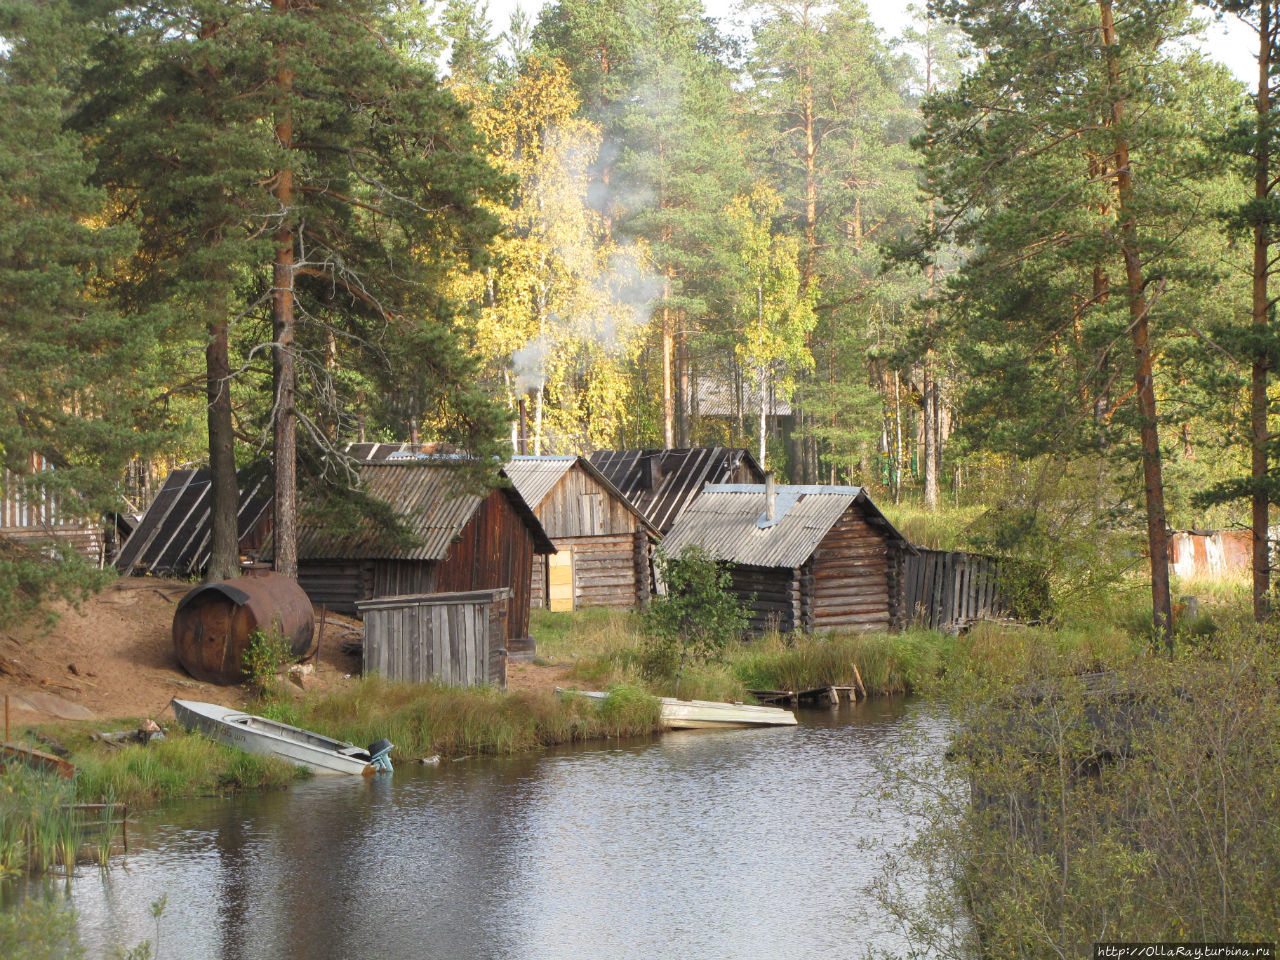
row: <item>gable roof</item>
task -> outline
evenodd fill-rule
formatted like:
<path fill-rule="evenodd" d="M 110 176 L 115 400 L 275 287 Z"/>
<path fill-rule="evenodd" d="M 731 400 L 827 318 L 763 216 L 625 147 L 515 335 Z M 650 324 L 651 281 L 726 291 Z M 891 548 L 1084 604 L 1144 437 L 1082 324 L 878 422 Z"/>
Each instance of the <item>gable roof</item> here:
<path fill-rule="evenodd" d="M 173 470 L 112 562 L 123 573 L 148 573 L 165 575 L 188 576 L 201 573 L 208 564 L 211 551 L 211 472 L 203 468 Z M 272 507 L 271 496 L 265 473 L 240 470 L 237 475 L 240 486 L 237 527 L 241 548 L 269 520 Z"/>
<path fill-rule="evenodd" d="M 737 479 L 736 474 L 740 469 L 762 482 L 765 473 L 749 452 L 742 448 L 704 447 L 666 450 L 660 449 L 598 451 L 590 455 L 589 460 L 660 532 L 668 533 L 689 503 L 706 484 L 731 482 Z M 649 484 L 650 464 L 658 471 L 657 484 Z"/>
<path fill-rule="evenodd" d="M 372 518 L 354 517 L 352 529 L 339 533 L 316 522 L 299 519 L 298 548 L 299 560 L 348 558 L 422 560 L 443 560 L 449 548 L 490 494 L 478 495 L 468 491 L 463 476 L 443 462 L 420 459 L 366 461 L 359 465 L 359 485 L 363 493 L 384 501 L 394 509 L 418 544 L 407 549 L 389 541 L 382 527 Z M 557 552 L 532 510 L 513 486 L 497 487 L 532 533 L 537 554 Z"/>
<path fill-rule="evenodd" d="M 660 538 L 661 534 L 641 511 L 594 465 L 586 458 L 572 455 L 554 456 L 515 456 L 503 469 L 528 505 L 536 512 L 546 498 L 566 474 L 576 466 L 601 485 L 612 496 L 619 500 L 641 523 L 653 538 Z"/>
<path fill-rule="evenodd" d="M 761 484 L 731 484 L 706 486 L 668 534 L 663 547 L 669 555 L 677 555 L 685 546 L 697 544 L 719 559 L 735 563 L 769 567 L 797 567 L 807 561 L 829 531 L 850 506 L 857 502 L 872 525 L 878 528 L 888 537 L 915 551 L 872 502 L 864 488 L 817 485 L 776 485 L 775 520 L 765 520 L 765 486 Z"/>

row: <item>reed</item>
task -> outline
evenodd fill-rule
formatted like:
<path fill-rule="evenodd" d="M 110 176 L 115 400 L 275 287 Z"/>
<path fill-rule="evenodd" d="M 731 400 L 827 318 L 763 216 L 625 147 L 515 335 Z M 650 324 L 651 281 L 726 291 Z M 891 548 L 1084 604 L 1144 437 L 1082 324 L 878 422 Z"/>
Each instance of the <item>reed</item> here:
<path fill-rule="evenodd" d="M 75 802 L 74 786 L 71 781 L 28 768 L 18 763 L 10 763 L 0 778 L 0 879 L 62 867 L 67 870 L 74 867 L 80 834 L 72 807 Z"/>

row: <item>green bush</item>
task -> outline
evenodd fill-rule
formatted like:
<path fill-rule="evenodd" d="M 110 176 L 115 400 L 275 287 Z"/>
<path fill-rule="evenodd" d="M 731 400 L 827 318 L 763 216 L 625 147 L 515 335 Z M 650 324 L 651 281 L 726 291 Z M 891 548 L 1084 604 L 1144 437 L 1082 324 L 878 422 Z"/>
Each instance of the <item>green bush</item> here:
<path fill-rule="evenodd" d="M 247 686 L 260 700 L 269 701 L 277 699 L 280 693 L 280 673 L 292 659 L 292 652 L 286 638 L 277 631 L 255 631 L 251 634 L 243 656 L 243 669 Z"/>
<path fill-rule="evenodd" d="M 730 642 L 739 638 L 747 623 L 746 613 L 730 589 L 731 575 L 709 554 L 698 545 L 688 545 L 674 558 L 659 551 L 656 560 L 659 576 L 668 589 L 665 595 L 654 598 L 644 616 L 644 624 L 649 633 L 644 646 L 643 670 L 646 676 L 655 680 L 672 680 L 677 693 L 686 666 L 691 663 L 702 663 L 718 658 Z"/>

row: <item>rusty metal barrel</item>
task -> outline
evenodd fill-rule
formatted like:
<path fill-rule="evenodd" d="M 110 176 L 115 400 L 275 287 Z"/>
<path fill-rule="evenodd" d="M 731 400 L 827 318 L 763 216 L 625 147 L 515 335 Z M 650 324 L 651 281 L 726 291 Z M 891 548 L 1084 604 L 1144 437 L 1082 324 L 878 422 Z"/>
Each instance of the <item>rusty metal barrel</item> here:
<path fill-rule="evenodd" d="M 175 612 L 172 631 L 175 653 L 182 666 L 197 680 L 223 685 L 237 684 L 244 679 L 244 654 L 255 631 L 283 637 L 295 659 L 304 657 L 311 651 L 314 637 L 314 617 L 310 599 L 295 580 L 272 574 L 204 584 L 188 592 L 179 603 Z"/>

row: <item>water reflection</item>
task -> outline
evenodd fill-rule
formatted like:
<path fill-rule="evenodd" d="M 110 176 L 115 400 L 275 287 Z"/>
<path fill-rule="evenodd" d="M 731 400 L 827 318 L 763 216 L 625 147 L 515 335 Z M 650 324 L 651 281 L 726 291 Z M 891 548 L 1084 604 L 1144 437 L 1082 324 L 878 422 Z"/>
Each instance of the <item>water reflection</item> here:
<path fill-rule="evenodd" d="M 402 771 L 371 781 L 327 777 L 266 796 L 188 803 L 151 814 L 131 835 L 131 853 L 107 877 L 86 873 L 71 888 L 88 957 L 103 957 L 155 935 L 148 905 L 164 893 L 169 899 L 159 942 L 162 956 L 188 958 L 553 958 L 670 956 L 744 958 L 768 954 L 813 958 L 858 956 L 864 943 L 892 944 L 892 932 L 866 913 L 865 887 L 877 868 L 875 851 L 905 835 L 906 821 L 874 796 L 876 758 L 902 750 L 940 750 L 942 722 L 925 716 L 925 746 L 904 736 L 904 718 L 920 708 L 898 698 L 824 712 L 805 711 L 799 727 L 759 731 L 673 733 L 652 741 L 556 750 L 507 760 L 470 760 Z"/>

